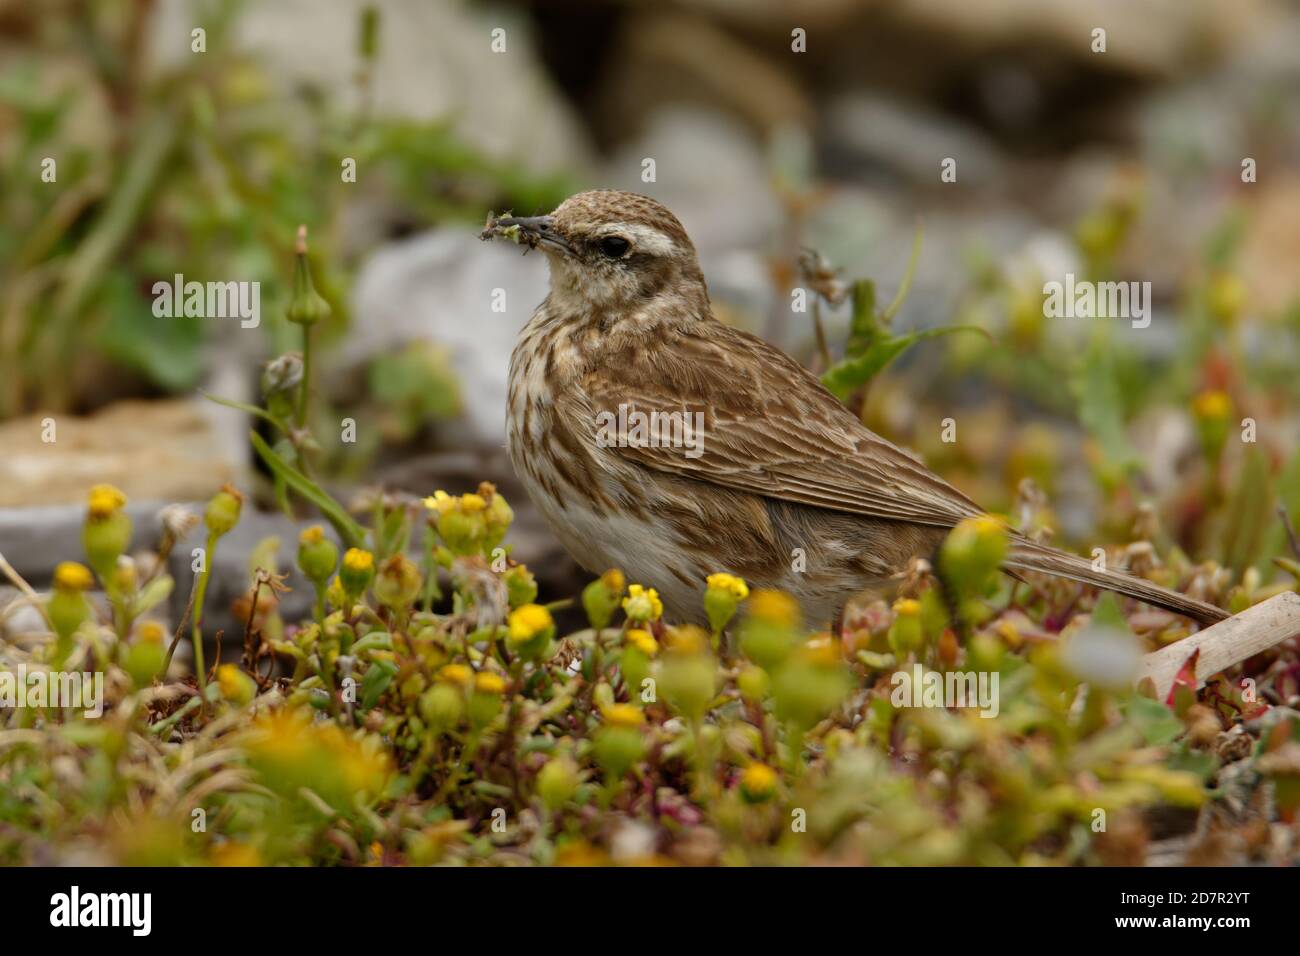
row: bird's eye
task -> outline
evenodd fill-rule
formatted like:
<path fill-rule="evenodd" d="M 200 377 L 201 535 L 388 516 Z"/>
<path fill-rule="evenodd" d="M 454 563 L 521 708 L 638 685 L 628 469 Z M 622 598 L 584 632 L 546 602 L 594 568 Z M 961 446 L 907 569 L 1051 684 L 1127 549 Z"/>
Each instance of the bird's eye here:
<path fill-rule="evenodd" d="M 628 251 L 630 244 L 628 240 L 620 236 L 608 236 L 601 239 L 598 244 L 598 248 L 603 255 L 611 259 L 619 259 Z"/>

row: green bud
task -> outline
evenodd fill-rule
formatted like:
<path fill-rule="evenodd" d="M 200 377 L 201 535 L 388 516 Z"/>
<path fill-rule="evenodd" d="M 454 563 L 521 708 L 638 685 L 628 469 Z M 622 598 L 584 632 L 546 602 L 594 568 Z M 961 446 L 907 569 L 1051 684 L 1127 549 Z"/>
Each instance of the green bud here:
<path fill-rule="evenodd" d="M 328 304 L 315 290 L 310 271 L 307 253 L 306 236 L 306 226 L 299 226 L 294 271 L 292 296 L 286 314 L 289 321 L 305 326 L 310 326 L 329 316 L 331 310 Z"/>
<path fill-rule="evenodd" d="M 568 755 L 553 757 L 537 775 L 537 791 L 543 802 L 551 812 L 559 811 L 573 796 L 577 790 L 580 780 L 578 767 Z"/>
<path fill-rule="evenodd" d="M 331 540 L 325 537 L 323 529 L 318 524 L 305 529 L 300 536 L 299 548 L 297 558 L 298 565 L 307 578 L 319 586 L 323 585 L 333 573 L 338 561 L 339 554 L 337 545 Z"/>
<path fill-rule="evenodd" d="M 644 756 L 644 743 L 641 732 L 634 727 L 616 726 L 603 726 L 595 735 L 593 741 L 593 755 L 610 780 L 620 780 Z"/>
<path fill-rule="evenodd" d="M 241 513 L 243 501 L 243 495 L 231 485 L 225 485 L 208 503 L 205 511 L 204 522 L 210 533 L 218 537 L 227 534 L 238 523 Z"/>
<path fill-rule="evenodd" d="M 592 627 L 598 630 L 608 626 L 614 614 L 618 610 L 625 586 L 625 580 L 621 571 L 612 569 L 585 587 L 582 594 L 582 603 Z"/>
<path fill-rule="evenodd" d="M 422 694 L 419 703 L 419 712 L 427 724 L 436 732 L 441 732 L 456 726 L 464 713 L 465 706 L 463 693 L 459 688 L 451 684 L 439 682 Z"/>
<path fill-rule="evenodd" d="M 716 669 L 712 656 L 702 654 L 670 654 L 665 656 L 659 667 L 659 687 L 668 703 L 675 710 L 692 720 L 701 719 L 715 694 Z"/>
<path fill-rule="evenodd" d="M 538 593 L 538 587 L 534 576 L 531 571 L 521 564 L 507 570 L 502 576 L 507 589 L 509 606 L 514 609 L 527 604 L 533 603 Z"/>

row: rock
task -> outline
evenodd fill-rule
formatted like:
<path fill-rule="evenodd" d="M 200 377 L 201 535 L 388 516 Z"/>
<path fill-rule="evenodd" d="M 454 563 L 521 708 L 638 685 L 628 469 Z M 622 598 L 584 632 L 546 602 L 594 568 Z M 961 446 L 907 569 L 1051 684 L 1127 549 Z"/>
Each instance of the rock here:
<path fill-rule="evenodd" d="M 460 137 L 493 158 L 514 159 L 535 172 L 582 164 L 586 151 L 584 133 L 531 52 L 529 22 L 515 12 L 476 10 L 457 4 L 404 0 L 337 0 L 328 4 L 305 0 L 281 0 L 277 3 L 244 5 L 234 21 L 234 45 L 257 55 L 288 96 L 306 86 L 351 110 L 358 106 L 358 35 L 361 12 L 367 5 L 379 11 L 378 51 L 371 81 L 371 107 L 376 115 L 425 120 L 450 119 Z M 159 5 L 147 46 L 156 65 L 164 68 L 191 56 L 191 29 L 205 24 L 204 5 L 196 0 L 170 0 Z M 492 30 L 505 29 L 505 53 L 492 53 Z"/>
<path fill-rule="evenodd" d="M 547 293 L 548 281 L 544 256 L 504 244 L 480 242 L 472 230 L 447 227 L 379 248 L 360 268 L 353 292 L 355 321 L 332 357 L 344 363 L 333 374 L 353 378 L 372 357 L 412 341 L 426 340 L 448 348 L 459 383 L 470 445 L 497 447 L 504 445 L 508 363 L 518 333 Z M 497 289 L 504 290 L 505 312 L 492 311 Z"/>
<path fill-rule="evenodd" d="M 37 414 L 0 423 L 0 508 L 38 505 L 83 504 L 91 486 L 105 482 L 121 488 L 129 499 L 164 501 L 205 500 L 225 482 L 237 480 L 243 464 L 228 440 L 223 441 L 214 423 L 231 416 L 242 420 L 241 414 L 197 399 L 184 398 L 152 401 L 122 401 L 87 417 Z"/>

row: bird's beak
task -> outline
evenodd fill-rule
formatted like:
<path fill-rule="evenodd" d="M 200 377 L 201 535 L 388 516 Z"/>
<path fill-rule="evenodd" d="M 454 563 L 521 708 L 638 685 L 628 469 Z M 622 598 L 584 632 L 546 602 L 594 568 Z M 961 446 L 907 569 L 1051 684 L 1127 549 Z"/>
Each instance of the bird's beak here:
<path fill-rule="evenodd" d="M 574 251 L 571 245 L 556 231 L 553 216 L 544 215 L 531 217 L 505 217 L 495 220 L 495 232 L 517 226 L 524 241 L 531 247 L 541 246 L 571 256 Z"/>

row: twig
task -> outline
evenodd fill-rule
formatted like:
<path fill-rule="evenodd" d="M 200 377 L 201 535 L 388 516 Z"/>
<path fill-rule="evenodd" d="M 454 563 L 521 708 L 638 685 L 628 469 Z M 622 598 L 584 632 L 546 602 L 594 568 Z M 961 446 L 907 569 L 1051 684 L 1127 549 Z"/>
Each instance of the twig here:
<path fill-rule="evenodd" d="M 1234 665 L 1300 634 L 1300 593 L 1284 592 L 1197 633 L 1144 656 L 1139 666 L 1138 681 L 1150 677 L 1154 683 L 1158 699 L 1164 699 L 1179 671 L 1193 653 L 1200 652 L 1196 667 L 1197 687 L 1203 686 L 1207 680 Z"/>
<path fill-rule="evenodd" d="M 1287 510 L 1284 504 L 1277 505 L 1277 512 L 1280 518 L 1291 549 L 1296 558 L 1300 560 L 1300 539 L 1297 538 L 1297 534 L 1292 524 Z"/>
<path fill-rule="evenodd" d="M 179 622 L 172 641 L 169 646 L 165 659 L 158 675 L 158 680 L 164 680 L 169 669 L 176 648 L 185 630 L 188 621 L 192 613 L 196 597 L 198 577 L 196 574 L 191 590 L 187 605 Z"/>
<path fill-rule="evenodd" d="M 0 554 L 0 570 L 28 599 L 43 617 L 51 632 L 55 631 L 44 602 L 35 591 L 10 564 L 1 552 Z"/>

